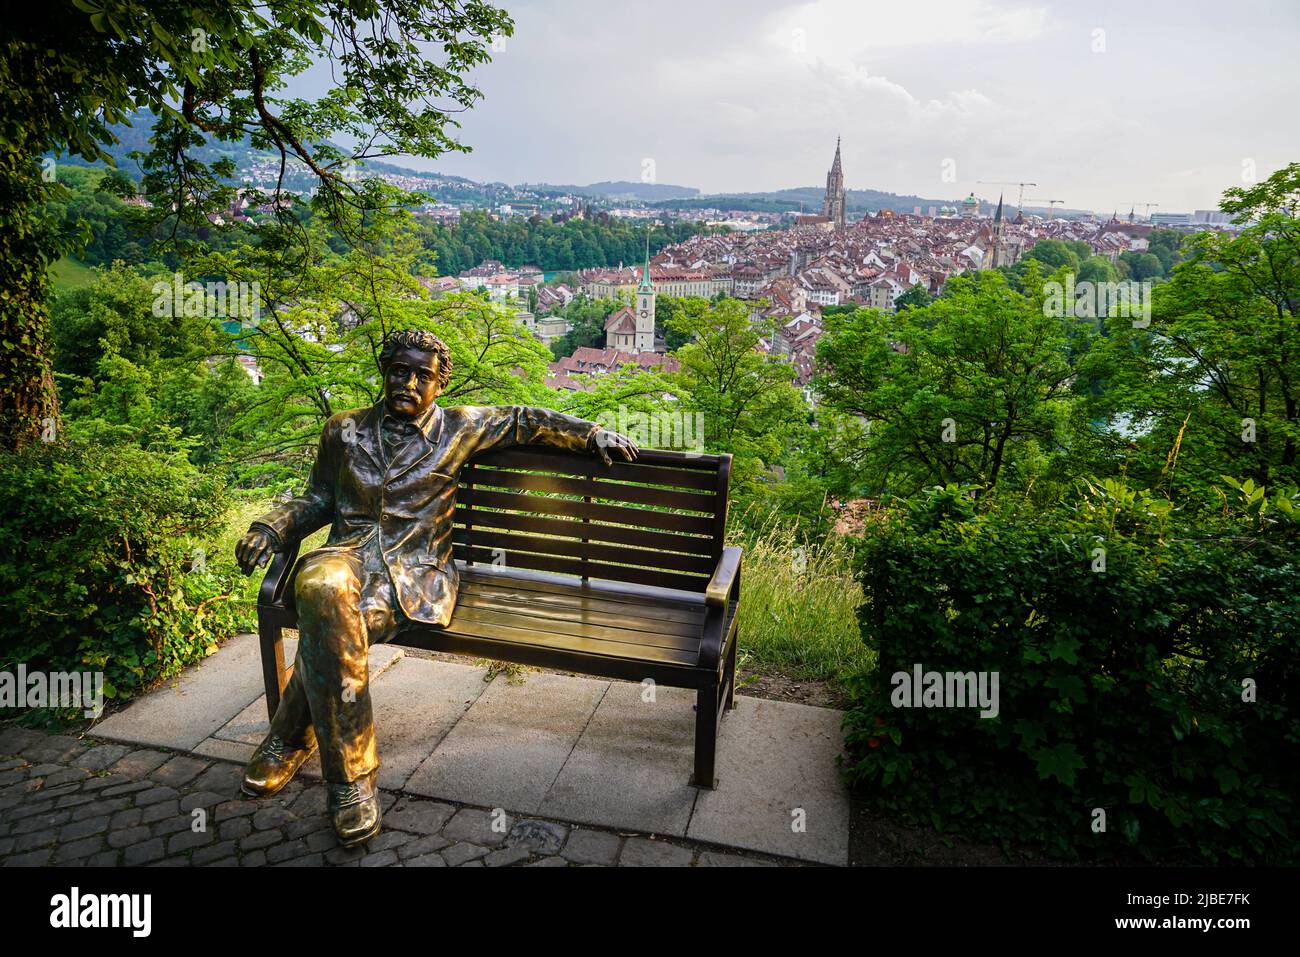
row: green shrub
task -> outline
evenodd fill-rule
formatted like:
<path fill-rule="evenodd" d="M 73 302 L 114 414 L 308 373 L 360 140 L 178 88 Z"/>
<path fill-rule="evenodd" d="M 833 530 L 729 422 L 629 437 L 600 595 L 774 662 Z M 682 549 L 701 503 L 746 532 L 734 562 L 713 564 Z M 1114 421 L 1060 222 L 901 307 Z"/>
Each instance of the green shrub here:
<path fill-rule="evenodd" d="M 216 650 L 219 641 L 235 632 L 229 601 L 232 564 L 216 560 L 211 538 L 220 528 L 227 502 L 219 482 L 191 465 L 182 452 L 147 451 L 132 445 L 37 444 L 20 452 L 0 454 L 0 532 L 5 546 L 0 557 L 0 670 L 13 671 L 20 662 L 30 671 L 104 671 L 106 698 L 130 696 Z"/>
<path fill-rule="evenodd" d="M 1300 776 L 1295 758 L 1299 737 L 1300 568 L 1294 491 L 1270 498 L 1248 484 L 1226 494 L 1222 511 L 1191 519 L 1166 502 L 1109 481 L 1089 489 L 1077 506 L 1034 514 L 1005 505 L 979 511 L 964 490 L 951 488 L 922 495 L 865 535 L 857 568 L 867 598 L 860 612 L 863 638 L 878 655 L 877 669 L 850 682 L 855 705 L 848 715 L 849 779 L 907 818 L 983 839 L 1038 844 L 1061 856 L 1106 859 L 1296 862 L 1295 819 Z M 937 672 L 999 672 L 999 716 L 981 719 L 977 708 L 895 708 L 893 675 L 918 665 Z M 1245 701 L 1244 680 L 1253 680 L 1258 700 Z M 1105 811 L 1105 832 L 1095 831 L 1096 808 Z"/>

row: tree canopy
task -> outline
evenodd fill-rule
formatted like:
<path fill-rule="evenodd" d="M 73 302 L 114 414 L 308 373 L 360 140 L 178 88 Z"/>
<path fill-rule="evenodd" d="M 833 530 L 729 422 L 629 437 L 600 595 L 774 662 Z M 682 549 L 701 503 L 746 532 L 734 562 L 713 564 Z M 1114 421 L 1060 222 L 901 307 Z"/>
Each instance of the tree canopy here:
<path fill-rule="evenodd" d="M 77 0 L 33 6 L 9 24 L 0 47 L 0 86 L 7 100 L 0 119 L 0 332 L 0 442 L 15 446 L 57 426 L 58 408 L 47 348 L 47 269 L 79 239 L 50 226 L 41 208 L 55 190 L 46 153 L 66 153 L 111 163 L 104 146 L 114 141 L 110 127 L 143 106 L 157 114 L 150 153 L 143 158 L 144 186 L 159 220 L 203 227 L 232 201 L 230 160 L 207 163 L 193 155 L 209 135 L 233 142 L 248 137 L 254 147 L 280 155 L 282 172 L 291 163 L 303 164 L 318 177 L 312 206 L 345 235 L 372 209 L 393 204 L 395 198 L 375 180 L 357 181 L 352 171 L 357 160 L 403 154 L 430 156 L 467 148 L 454 139 L 455 113 L 471 107 L 482 94 L 465 77 L 473 67 L 489 60 L 492 37 L 511 34 L 514 24 L 505 12 L 478 0 L 357 0 L 345 4 L 316 0 L 185 0 Z M 315 99 L 286 95 L 287 81 L 318 62 L 332 67 L 336 83 Z M 267 231 L 266 242 L 287 248 L 297 221 L 291 203 L 280 212 L 284 232 Z"/>

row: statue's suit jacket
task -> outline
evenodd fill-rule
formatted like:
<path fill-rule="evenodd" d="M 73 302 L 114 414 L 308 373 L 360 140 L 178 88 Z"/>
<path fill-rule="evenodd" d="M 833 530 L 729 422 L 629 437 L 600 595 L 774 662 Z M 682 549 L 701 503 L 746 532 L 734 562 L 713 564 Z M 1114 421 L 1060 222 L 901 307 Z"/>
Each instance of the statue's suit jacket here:
<path fill-rule="evenodd" d="M 408 442 L 387 462 L 380 431 L 385 406 L 382 400 L 370 408 L 335 414 L 326 423 L 306 491 L 252 523 L 270 531 L 279 548 L 331 523 L 325 549 L 358 549 L 378 535 L 379 547 L 402 611 L 412 621 L 445 626 L 452 618 L 459 581 L 451 541 L 455 495 L 460 469 L 477 452 L 518 444 L 544 444 L 582 451 L 599 424 L 544 409 L 522 406 L 432 407 Z"/>

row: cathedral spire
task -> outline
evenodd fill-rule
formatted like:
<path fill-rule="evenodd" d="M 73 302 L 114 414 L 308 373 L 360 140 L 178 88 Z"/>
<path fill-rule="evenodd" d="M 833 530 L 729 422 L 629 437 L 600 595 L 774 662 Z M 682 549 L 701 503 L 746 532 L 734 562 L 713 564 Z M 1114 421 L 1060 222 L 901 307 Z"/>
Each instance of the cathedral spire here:
<path fill-rule="evenodd" d="M 827 175 L 827 182 L 824 197 L 822 215 L 831 221 L 834 226 L 841 227 L 845 225 L 845 190 L 841 162 L 840 140 L 837 136 L 837 144 L 832 166 Z"/>
<path fill-rule="evenodd" d="M 645 255 L 642 279 L 639 287 L 639 291 L 648 292 L 653 290 L 650 273 L 650 265 L 649 242 L 650 227 L 647 225 L 645 239 Z"/>

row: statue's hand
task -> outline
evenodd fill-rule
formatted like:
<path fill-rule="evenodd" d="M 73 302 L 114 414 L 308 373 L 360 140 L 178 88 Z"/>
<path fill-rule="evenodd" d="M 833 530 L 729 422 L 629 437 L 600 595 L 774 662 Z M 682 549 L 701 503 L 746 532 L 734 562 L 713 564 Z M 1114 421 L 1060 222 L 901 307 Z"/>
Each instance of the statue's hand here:
<path fill-rule="evenodd" d="M 266 564 L 274 550 L 274 542 L 272 538 L 265 530 L 258 528 L 251 528 L 235 547 L 235 554 L 241 569 L 246 575 L 250 574 L 258 567 Z"/>
<path fill-rule="evenodd" d="M 589 445 L 596 450 L 607 466 L 613 463 L 609 449 L 615 449 L 615 455 L 620 455 L 624 461 L 635 461 L 639 450 L 635 443 L 622 434 L 601 428 L 592 435 Z"/>

